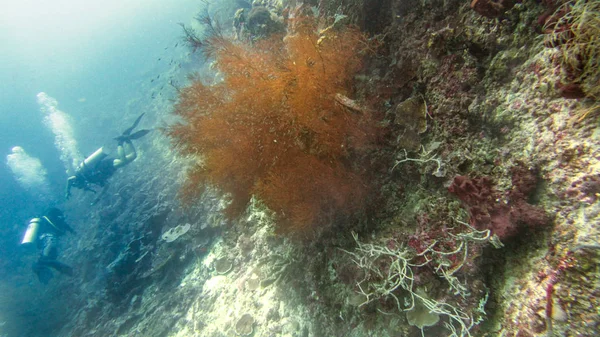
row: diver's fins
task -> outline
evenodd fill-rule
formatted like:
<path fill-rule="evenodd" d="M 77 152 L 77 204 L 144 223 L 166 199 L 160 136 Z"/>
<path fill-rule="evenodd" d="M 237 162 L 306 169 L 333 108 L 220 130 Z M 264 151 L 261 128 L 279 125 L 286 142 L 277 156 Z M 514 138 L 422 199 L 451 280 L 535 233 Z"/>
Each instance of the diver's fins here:
<path fill-rule="evenodd" d="M 121 144 L 127 141 L 138 139 L 144 136 L 151 131 L 153 131 L 150 129 L 145 129 L 138 131 L 130 135 L 122 135 L 118 137 L 114 138 L 120 144 Z"/>
<path fill-rule="evenodd" d="M 131 133 L 137 126 L 144 115 L 146 113 L 142 113 L 136 120 L 131 127 L 130 127 L 123 132 L 122 135 L 118 136 L 119 137 L 113 138 L 120 144 L 121 144 L 126 141 L 134 139 L 137 139 L 143 136 L 149 132 L 151 130 L 141 130 L 131 135 Z"/>
<path fill-rule="evenodd" d="M 136 120 L 132 126 L 124 131 L 122 135 L 123 136 L 129 136 L 132 131 L 136 128 L 139 123 L 141 119 L 144 115 L 146 113 L 142 113 Z"/>
<path fill-rule="evenodd" d="M 69 276 L 73 276 L 73 268 L 70 266 L 55 260 L 51 260 L 47 261 L 44 261 L 39 263 L 43 266 L 51 267 L 61 273 Z"/>
<path fill-rule="evenodd" d="M 138 131 L 132 134 L 128 137 L 131 141 L 132 140 L 138 139 L 144 136 L 151 131 L 153 130 L 149 129 L 144 129 L 139 131 Z"/>
<path fill-rule="evenodd" d="M 34 272 L 37 276 L 39 281 L 43 284 L 47 285 L 51 279 L 52 279 L 53 275 L 52 271 L 47 267 L 38 263 L 34 263 L 32 267 L 32 268 Z"/>

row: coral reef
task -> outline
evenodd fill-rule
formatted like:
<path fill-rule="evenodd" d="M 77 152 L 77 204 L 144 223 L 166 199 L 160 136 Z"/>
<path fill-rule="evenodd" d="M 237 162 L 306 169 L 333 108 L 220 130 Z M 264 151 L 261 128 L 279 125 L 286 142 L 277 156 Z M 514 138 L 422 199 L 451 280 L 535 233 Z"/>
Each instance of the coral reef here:
<path fill-rule="evenodd" d="M 255 336 L 309 337 L 486 336 L 599 336 L 600 243 L 600 134 L 596 112 L 581 118 L 596 103 L 579 72 L 567 70 L 562 58 L 574 39 L 543 44 L 561 28 L 550 22 L 566 22 L 575 1 L 516 1 L 491 18 L 474 11 L 466 0 L 328 0 L 307 11 L 260 0 L 253 5 L 267 8 L 271 20 L 285 24 L 285 35 L 267 37 L 269 30 L 257 19 L 255 36 L 245 27 L 237 32 L 213 32 L 199 43 L 215 73 L 212 80 L 193 76 L 189 87 L 178 89 L 177 117 L 183 123 L 168 129 L 184 156 L 173 156 L 164 138 L 152 136 L 159 151 L 145 151 L 144 163 L 117 177 L 124 186 L 91 210 L 70 199 L 75 220 L 87 224 L 79 243 L 64 252 L 80 269 L 80 277 L 57 282 L 35 298 L 43 310 L 17 312 L 23 317 L 33 314 L 50 318 L 34 326 L 46 336 L 232 336 L 247 332 Z M 292 240 L 281 232 L 305 233 L 327 223 L 334 227 L 306 240 Z M 160 236 L 181 224 L 190 224 L 189 231 L 170 243 Z M 375 207 L 355 218 L 368 199 L 369 187 L 380 192 Z M 182 193 L 187 209 L 174 197 L 180 182 L 188 182 Z M 166 114 L 172 103 L 165 100 L 156 109 Z M 225 220 L 220 213 L 225 209 L 238 216 Z M 370 114 L 383 114 L 377 128 Z M 372 35 L 368 39 L 349 23 Z M 259 18 L 269 20 L 261 8 Z M 596 5 L 584 0 L 576 5 Z"/>
<path fill-rule="evenodd" d="M 215 271 L 219 274 L 225 274 L 229 272 L 232 269 L 233 265 L 227 258 L 223 257 L 216 260 L 215 261 L 215 267 L 214 265 Z"/>
<path fill-rule="evenodd" d="M 362 52 L 367 43 L 360 32 L 350 27 L 320 35 L 315 21 L 303 13 L 300 6 L 288 21 L 288 31 L 286 37 L 275 36 L 252 44 L 236 42 L 215 31 L 206 41 L 204 51 L 213 58 L 223 80 L 209 85 L 196 78 L 189 87 L 182 89 L 174 112 L 187 122 L 170 127 L 168 133 L 183 154 L 192 154 L 202 158 L 190 172 L 183 194 L 187 202 L 192 201 L 206 183 L 215 185 L 231 196 L 232 201 L 228 208 L 229 214 L 237 216 L 243 213 L 252 196 L 256 195 L 279 216 L 278 228 L 283 232 L 300 232 L 317 228 L 341 215 L 350 215 L 363 209 L 368 193 L 363 158 L 376 133 L 375 123 L 367 111 L 354 111 L 337 102 L 336 97 L 352 94 L 352 78 L 360 68 Z"/>
<path fill-rule="evenodd" d="M 581 98 L 587 96 L 597 101 L 600 97 L 600 87 L 599 83 L 600 75 L 598 64 L 600 57 L 600 5 L 597 1 L 579 0 L 568 0 L 558 7 L 552 15 L 547 15 L 539 20 L 543 23 L 546 34 L 545 39 L 545 45 L 552 48 L 558 48 L 560 52 L 560 63 L 564 72 L 564 82 L 559 83 L 559 90 L 562 96 L 568 98 Z"/>
<path fill-rule="evenodd" d="M 566 191 L 566 195 L 581 200 L 590 204 L 596 202 L 600 193 L 600 175 L 589 175 L 585 176 L 578 180 L 573 182 L 570 187 Z"/>
<path fill-rule="evenodd" d="M 456 176 L 447 190 L 459 197 L 469 210 L 471 225 L 481 230 L 488 229 L 502 240 L 508 239 L 515 236 L 524 228 L 538 228 L 549 224 L 549 219 L 544 210 L 527 202 L 537 183 L 536 170 L 530 170 L 522 166 L 515 166 L 512 170 L 512 188 L 506 195 L 506 201 L 496 192 L 490 179 L 486 177 L 470 179 L 464 176 Z"/>
<path fill-rule="evenodd" d="M 176 227 L 172 228 L 162 234 L 161 238 L 167 242 L 172 242 L 176 240 L 181 236 L 187 233 L 189 230 L 191 226 L 190 224 L 187 224 L 183 225 L 179 225 Z"/>
<path fill-rule="evenodd" d="M 491 18 L 495 18 L 501 16 L 507 10 L 514 6 L 515 2 L 514 0 L 473 0 L 470 5 L 473 10 L 479 14 L 486 17 Z"/>
<path fill-rule="evenodd" d="M 452 251 L 443 251 L 436 247 L 436 241 L 424 250 L 413 254 L 405 247 L 396 245 L 392 242 L 388 242 L 387 246 L 361 243 L 355 233 L 354 238 L 358 246 L 354 252 L 344 251 L 352 257 L 352 261 L 357 265 L 363 276 L 356 284 L 357 290 L 365 300 L 358 306 L 365 305 L 375 301 L 382 302 L 390 300 L 394 308 L 401 312 L 405 312 L 409 324 L 418 327 L 423 333 L 423 328 L 434 326 L 439 320 L 439 316 L 445 317 L 448 321 L 445 326 L 451 335 L 462 336 L 468 335 L 482 321 L 485 314 L 483 308 L 487 300 L 487 294 L 474 300 L 468 305 L 466 299 L 471 297 L 469 292 L 454 275 L 462 268 L 468 256 L 468 242 L 485 242 L 491 239 L 489 231 L 482 232 L 472 231 L 456 238 L 462 243 Z M 417 284 L 423 285 L 423 279 L 417 281 L 417 277 L 424 278 L 423 273 L 412 270 L 420 268 L 430 266 L 443 278 L 447 281 L 454 294 L 461 297 L 450 299 L 445 294 L 443 302 L 432 298 L 421 288 L 417 288 Z M 449 261 L 458 254 L 464 255 L 462 261 Z M 386 311 L 390 310 L 384 306 Z"/>
<path fill-rule="evenodd" d="M 398 147 L 411 151 L 418 151 L 420 147 L 420 139 L 419 135 L 423 133 L 427 130 L 427 106 L 422 97 L 411 97 L 396 106 L 395 111 L 394 130 L 393 134 L 396 134 L 397 144 Z"/>
<path fill-rule="evenodd" d="M 234 19 L 234 27 L 237 39 L 247 41 L 251 41 L 270 37 L 275 34 L 285 34 L 285 27 L 281 19 L 277 14 L 281 14 L 281 8 L 277 6 L 274 8 L 267 3 L 264 4 L 258 1 L 254 1 L 250 9 L 242 8 L 236 11 Z M 276 12 L 273 14 L 271 13 L 271 9 Z"/>
<path fill-rule="evenodd" d="M 248 336 L 252 334 L 253 332 L 253 325 L 255 321 L 253 317 L 249 314 L 243 314 L 237 322 L 235 328 L 235 332 L 239 335 L 244 336 Z"/>

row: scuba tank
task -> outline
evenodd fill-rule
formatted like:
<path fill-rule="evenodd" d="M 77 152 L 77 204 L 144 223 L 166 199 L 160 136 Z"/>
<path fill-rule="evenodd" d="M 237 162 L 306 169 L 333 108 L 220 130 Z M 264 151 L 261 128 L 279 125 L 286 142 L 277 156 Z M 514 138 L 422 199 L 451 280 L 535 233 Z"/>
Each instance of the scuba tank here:
<path fill-rule="evenodd" d="M 41 225 L 40 223 L 42 219 L 38 218 L 34 218 L 30 220 L 30 221 L 21 243 L 22 244 L 26 244 L 35 242 L 38 236 L 39 229 Z"/>
<path fill-rule="evenodd" d="M 103 147 L 101 147 L 92 154 L 85 159 L 80 165 L 78 169 L 78 171 L 84 174 L 88 173 L 89 168 L 93 168 L 101 161 L 108 156 L 107 155 L 103 150 Z"/>

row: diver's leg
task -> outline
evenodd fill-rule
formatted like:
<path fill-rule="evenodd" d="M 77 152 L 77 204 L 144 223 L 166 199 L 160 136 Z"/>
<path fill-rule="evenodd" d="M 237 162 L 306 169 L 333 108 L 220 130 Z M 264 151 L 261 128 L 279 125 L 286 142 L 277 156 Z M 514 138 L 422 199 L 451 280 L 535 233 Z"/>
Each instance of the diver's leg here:
<path fill-rule="evenodd" d="M 124 151 L 126 154 L 126 156 L 127 162 L 131 162 L 137 158 L 137 153 L 133 144 L 131 141 L 126 141 L 124 144 Z"/>
<path fill-rule="evenodd" d="M 66 264 L 60 262 L 56 260 L 48 260 L 50 261 L 45 261 L 41 263 L 42 265 L 54 268 L 56 270 L 61 273 L 66 275 L 73 276 L 73 268 L 70 266 Z"/>
<path fill-rule="evenodd" d="M 49 234 L 45 234 L 40 238 L 41 246 L 42 250 L 39 258 L 37 262 L 33 266 L 33 270 L 41 283 L 46 284 L 49 282 L 52 277 L 52 273 L 49 268 L 51 261 L 55 260 L 58 254 L 57 247 L 57 243 L 56 239 L 53 235 Z"/>
<path fill-rule="evenodd" d="M 43 247 L 41 255 L 34 269 L 39 277 L 40 275 L 39 271 L 43 272 L 43 267 L 51 267 L 63 274 L 73 275 L 73 268 L 63 263 L 57 261 L 58 251 L 58 242 L 56 236 L 49 234 L 47 234 L 42 238 L 43 242 Z"/>
<path fill-rule="evenodd" d="M 126 165 L 136 159 L 137 155 L 135 148 L 130 140 L 126 140 L 122 144 L 118 146 L 117 151 L 118 158 L 113 161 L 114 168 L 119 168 Z"/>
<path fill-rule="evenodd" d="M 131 131 L 136 128 L 140 121 L 144 115 L 146 113 L 142 113 L 135 121 L 133 125 L 129 128 L 127 129 L 123 132 L 123 136 L 127 136 L 130 135 Z"/>
<path fill-rule="evenodd" d="M 47 267 L 41 263 L 37 262 L 32 265 L 32 268 L 34 272 L 37 276 L 39 281 L 43 284 L 48 284 L 51 279 L 53 276 L 52 271 Z"/>
<path fill-rule="evenodd" d="M 58 254 L 58 244 L 57 240 L 55 236 L 50 234 L 47 234 L 42 238 L 43 242 L 43 247 L 40 258 L 40 261 L 54 260 L 57 258 Z"/>

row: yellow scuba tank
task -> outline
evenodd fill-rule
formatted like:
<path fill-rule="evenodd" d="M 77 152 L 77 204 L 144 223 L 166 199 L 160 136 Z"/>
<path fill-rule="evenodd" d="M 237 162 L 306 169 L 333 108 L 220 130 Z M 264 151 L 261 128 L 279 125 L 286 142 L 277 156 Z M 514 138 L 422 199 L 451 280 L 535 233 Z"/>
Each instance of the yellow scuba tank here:
<path fill-rule="evenodd" d="M 21 243 L 22 244 L 26 244 L 35 242 L 38 236 L 39 229 L 41 225 L 40 223 L 42 219 L 38 218 L 34 218 L 30 220 L 30 221 Z"/>
<path fill-rule="evenodd" d="M 88 168 L 92 167 L 92 168 L 96 165 L 103 159 L 108 155 L 103 151 L 103 147 L 101 147 L 92 154 L 85 159 L 80 165 L 79 169 L 81 172 L 85 172 Z"/>

